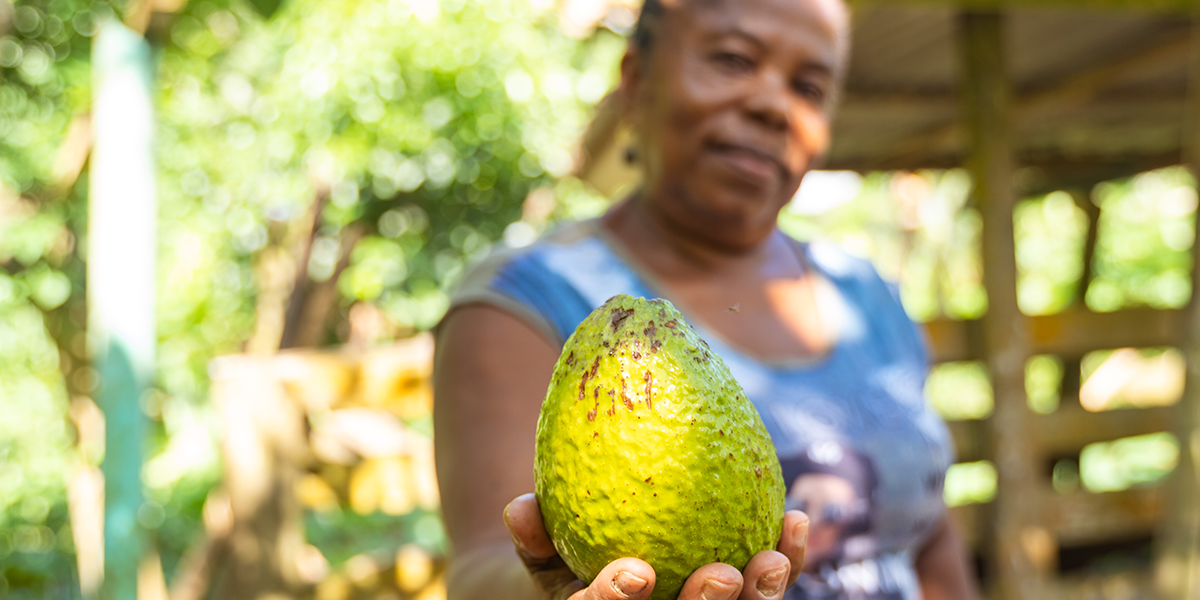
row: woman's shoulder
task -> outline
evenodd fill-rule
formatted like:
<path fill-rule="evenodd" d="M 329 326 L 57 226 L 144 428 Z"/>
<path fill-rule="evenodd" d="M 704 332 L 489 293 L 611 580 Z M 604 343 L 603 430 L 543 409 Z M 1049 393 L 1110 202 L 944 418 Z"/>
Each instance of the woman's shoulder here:
<path fill-rule="evenodd" d="M 581 310 L 585 316 L 590 308 L 580 294 L 574 279 L 578 270 L 588 268 L 578 263 L 589 260 L 597 254 L 597 225 L 593 220 L 562 224 L 532 243 L 518 247 L 507 244 L 497 244 L 487 256 L 469 269 L 451 296 L 450 310 L 468 304 L 486 304 L 500 308 L 525 321 L 552 341 L 560 343 L 565 339 L 564 328 L 576 318 Z"/>
<path fill-rule="evenodd" d="M 823 240 L 806 242 L 798 242 L 805 256 L 817 271 L 830 278 L 850 280 L 866 280 L 873 281 L 881 279 L 877 271 L 869 260 L 852 254 L 834 242 Z"/>
<path fill-rule="evenodd" d="M 531 285 L 540 281 L 544 283 L 564 283 L 561 276 L 570 269 L 570 263 L 578 257 L 595 254 L 596 246 L 601 243 L 597 236 L 597 224 L 593 221 L 580 221 L 561 224 L 531 243 L 516 245 L 506 242 L 497 243 L 482 260 L 469 267 L 455 293 L 455 297 L 476 292 L 486 288 L 504 287 L 505 283 Z"/>

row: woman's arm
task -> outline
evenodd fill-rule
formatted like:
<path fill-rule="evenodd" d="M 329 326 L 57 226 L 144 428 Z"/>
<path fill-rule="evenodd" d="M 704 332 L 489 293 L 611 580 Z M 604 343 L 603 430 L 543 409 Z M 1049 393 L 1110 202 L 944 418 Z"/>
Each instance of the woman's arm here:
<path fill-rule="evenodd" d="M 537 592 L 523 565 L 514 552 L 511 537 L 501 517 L 506 505 L 514 498 L 535 488 L 533 473 L 536 421 L 559 351 L 527 325 L 499 309 L 484 305 L 469 305 L 452 311 L 439 329 L 434 376 L 435 399 L 434 419 L 436 459 L 444 520 L 454 556 L 447 581 L 450 598 L 493 598 L 497 600 L 537 598 Z"/>
<path fill-rule="evenodd" d="M 935 530 L 919 553 L 916 560 L 916 568 L 924 600 L 976 600 L 979 596 L 974 577 L 967 561 L 967 551 L 946 512 L 935 527 Z"/>

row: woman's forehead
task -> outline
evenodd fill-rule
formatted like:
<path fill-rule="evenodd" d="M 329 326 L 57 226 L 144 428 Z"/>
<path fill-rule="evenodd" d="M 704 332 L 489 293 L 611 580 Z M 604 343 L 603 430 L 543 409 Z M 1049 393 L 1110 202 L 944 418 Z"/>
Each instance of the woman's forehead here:
<path fill-rule="evenodd" d="M 849 21 L 848 10 L 842 0 L 663 0 L 664 13 L 683 19 L 670 19 L 680 24 L 700 25 L 720 29 L 741 29 L 756 22 L 765 23 L 783 29 L 794 27 L 820 31 L 839 45 L 847 42 Z"/>

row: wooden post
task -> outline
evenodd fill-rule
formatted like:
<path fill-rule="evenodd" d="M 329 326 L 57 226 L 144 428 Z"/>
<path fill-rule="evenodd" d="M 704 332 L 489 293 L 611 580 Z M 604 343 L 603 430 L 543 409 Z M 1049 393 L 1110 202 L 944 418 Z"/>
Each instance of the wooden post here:
<path fill-rule="evenodd" d="M 93 53 L 94 106 L 93 111 L 94 144 L 90 174 L 87 268 L 88 346 L 92 362 L 101 377 L 96 400 L 106 417 L 105 456 L 102 466 L 105 481 L 104 550 L 104 580 L 99 594 L 102 600 L 136 600 L 138 569 L 145 547 L 144 533 L 136 515 L 143 502 L 141 475 L 146 424 L 139 400 L 152 379 L 155 349 L 155 303 L 156 209 L 152 146 L 153 132 L 150 49 L 144 38 L 112 20 L 102 27 L 96 38 Z"/>
<path fill-rule="evenodd" d="M 1163 598 L 1195 600 L 1200 597 L 1200 487 L 1200 297 L 1200 239 L 1192 247 L 1192 295 L 1185 313 L 1186 335 L 1183 347 L 1186 356 L 1187 368 L 1185 393 L 1178 409 L 1175 432 L 1180 444 L 1180 459 L 1171 481 L 1171 508 L 1162 530 L 1156 577 Z M 1189 76 L 1189 92 L 1182 144 L 1185 162 L 1195 177 L 1200 178 L 1200 10 L 1194 18 Z M 1200 233 L 1200 219 L 1196 229 Z"/>
<path fill-rule="evenodd" d="M 986 360 L 994 388 L 995 408 L 990 424 L 990 452 L 998 472 L 998 491 L 991 508 L 994 546 L 991 561 L 998 599 L 1042 599 L 1045 571 L 1053 566 L 1054 538 L 1037 520 L 1037 505 L 1042 486 L 1038 478 L 1024 380 L 1025 364 L 1029 354 L 1028 335 L 1017 302 L 1013 211 L 1015 202 L 1013 149 L 1011 141 L 1011 92 L 1007 78 L 1004 37 L 1004 17 L 998 12 L 964 12 L 960 18 L 958 45 L 961 57 L 961 112 L 968 141 L 967 165 L 973 181 L 973 200 L 983 216 L 982 232 L 984 281 L 988 296 L 988 309 L 984 322 Z"/>
<path fill-rule="evenodd" d="M 1086 213 L 1088 221 L 1088 228 L 1086 237 L 1081 276 L 1076 296 L 1076 305 L 1086 307 L 1086 293 L 1094 274 L 1095 251 L 1098 240 L 1098 230 L 1100 215 L 1100 209 L 1093 200 L 1094 186 L 1089 186 L 1086 190 L 1082 189 L 1072 190 L 1071 195 L 1075 204 Z"/>

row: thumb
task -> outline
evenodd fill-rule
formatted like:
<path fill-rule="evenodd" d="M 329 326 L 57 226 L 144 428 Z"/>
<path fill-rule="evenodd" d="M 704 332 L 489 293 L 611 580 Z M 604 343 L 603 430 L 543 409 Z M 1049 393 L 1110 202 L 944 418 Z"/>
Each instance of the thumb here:
<path fill-rule="evenodd" d="M 643 560 L 632 558 L 622 558 L 608 564 L 597 576 L 588 587 L 571 596 L 570 600 L 643 600 L 650 597 L 655 584 L 655 574 L 653 568 Z"/>

